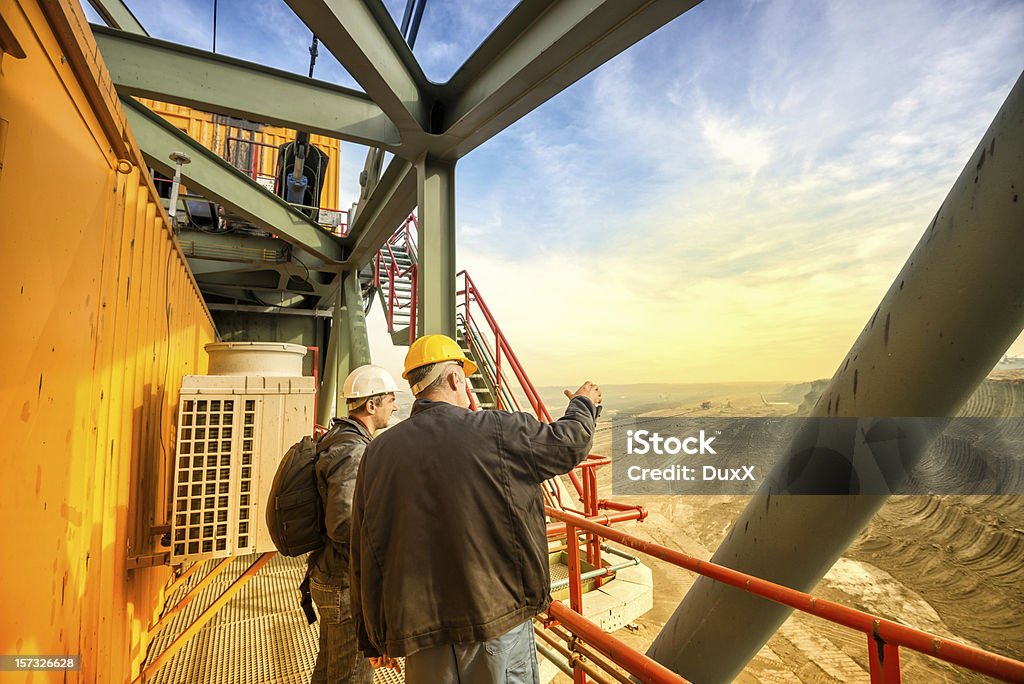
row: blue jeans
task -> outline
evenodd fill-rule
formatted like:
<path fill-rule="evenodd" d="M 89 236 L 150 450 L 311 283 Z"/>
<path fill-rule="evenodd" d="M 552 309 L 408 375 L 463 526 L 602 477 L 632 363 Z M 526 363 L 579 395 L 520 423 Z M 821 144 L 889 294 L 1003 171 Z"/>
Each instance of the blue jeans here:
<path fill-rule="evenodd" d="M 405 664 L 406 684 L 539 684 L 539 672 L 532 620 L 528 620 L 500 636 L 485 642 L 440 645 L 418 651 L 406 657 Z"/>
<path fill-rule="evenodd" d="M 310 684 L 371 684 L 375 672 L 368 661 L 357 648 L 357 633 L 351 614 L 347 587 L 321 583 L 311 578 L 310 592 L 319 614 L 320 636 L 319 651 Z"/>

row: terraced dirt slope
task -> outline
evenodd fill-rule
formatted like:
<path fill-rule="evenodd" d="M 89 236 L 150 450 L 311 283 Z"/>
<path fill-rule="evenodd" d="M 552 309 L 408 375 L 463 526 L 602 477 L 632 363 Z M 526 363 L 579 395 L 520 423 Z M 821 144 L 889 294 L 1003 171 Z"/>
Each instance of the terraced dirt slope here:
<path fill-rule="evenodd" d="M 816 595 L 898 620 L 915 627 L 1014 657 L 1024 656 L 1024 496 L 893 496 L 815 590 Z M 752 661 L 737 681 L 746 684 L 868 682 L 866 637 L 810 616 L 795 613 Z M 643 523 L 622 526 L 636 535 L 708 559 L 748 501 L 743 497 L 664 496 L 625 500 L 646 505 L 651 516 Z M 660 562 L 648 561 L 655 573 L 655 608 L 636 624 L 636 631 L 622 630 L 616 635 L 644 651 L 694 580 L 692 574 Z M 963 416 L 1024 416 L 1024 370 L 994 372 L 962 409 Z M 698 402 L 649 408 L 643 415 L 680 415 L 699 411 L 710 416 L 788 415 L 798 411 L 798 404 L 765 404 L 760 392 L 739 393 L 732 388 L 716 394 L 710 388 L 705 394 L 716 397 L 710 409 L 701 410 Z M 986 682 L 990 679 L 902 650 L 904 682 Z M 611 453 L 610 424 L 600 425 L 594 452 Z M 767 398 L 788 400 L 802 388 L 794 386 Z M 801 389 L 818 393 L 825 383 L 816 382 Z M 601 476 L 602 487 L 610 487 L 610 473 Z"/>

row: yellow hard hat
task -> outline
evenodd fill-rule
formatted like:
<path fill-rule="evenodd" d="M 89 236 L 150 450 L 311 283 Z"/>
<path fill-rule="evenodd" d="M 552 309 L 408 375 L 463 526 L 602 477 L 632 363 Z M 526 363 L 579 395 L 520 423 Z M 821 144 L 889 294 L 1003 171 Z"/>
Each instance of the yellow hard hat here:
<path fill-rule="evenodd" d="M 440 334 L 423 335 L 412 343 L 405 359 L 405 368 L 402 377 L 408 380 L 408 375 L 412 370 L 431 364 L 447 361 L 457 361 L 461 362 L 466 375 L 472 375 L 477 369 L 477 365 L 466 357 L 460 346 L 448 336 Z"/>

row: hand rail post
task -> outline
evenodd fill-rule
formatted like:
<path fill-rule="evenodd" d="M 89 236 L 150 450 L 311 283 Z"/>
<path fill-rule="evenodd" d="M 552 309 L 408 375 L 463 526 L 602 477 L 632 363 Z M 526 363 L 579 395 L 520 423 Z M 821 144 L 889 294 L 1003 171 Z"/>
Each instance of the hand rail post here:
<path fill-rule="evenodd" d="M 501 409 L 503 408 L 502 394 L 502 377 L 501 364 L 502 352 L 501 347 L 496 345 L 495 361 L 496 365 L 496 387 L 495 391 L 496 397 L 496 408 Z"/>
<path fill-rule="evenodd" d="M 410 346 L 415 340 L 417 335 L 418 301 L 418 264 L 413 264 L 411 275 L 411 305 L 409 331 L 409 338 Z"/>
<path fill-rule="evenodd" d="M 898 645 L 890 644 L 885 642 L 873 635 L 869 634 L 868 639 L 869 661 L 870 680 L 871 684 L 901 684 L 901 674 L 900 657 Z"/>
<path fill-rule="evenodd" d="M 388 267 L 389 288 L 388 307 L 388 314 L 387 318 L 389 335 L 394 331 L 394 313 L 396 296 L 395 295 L 395 265 L 392 253 L 392 259 Z M 389 246 L 389 253 L 391 251 Z"/>
<path fill-rule="evenodd" d="M 583 615 L 582 596 L 582 586 L 579 544 L 577 536 L 577 527 L 567 522 L 567 558 L 569 587 L 570 609 L 576 613 Z M 577 664 L 573 662 L 574 684 L 587 684 L 587 675 Z"/>

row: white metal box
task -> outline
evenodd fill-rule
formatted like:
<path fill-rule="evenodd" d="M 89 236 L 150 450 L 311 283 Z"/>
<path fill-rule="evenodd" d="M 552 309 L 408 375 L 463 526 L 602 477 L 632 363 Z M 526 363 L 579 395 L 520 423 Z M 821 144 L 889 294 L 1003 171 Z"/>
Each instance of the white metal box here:
<path fill-rule="evenodd" d="M 311 434 L 314 414 L 314 379 L 310 377 L 220 376 L 184 376 L 180 397 L 171 537 L 171 563 L 275 550 L 265 523 L 265 506 L 277 467 L 286 450 L 304 435 Z"/>

